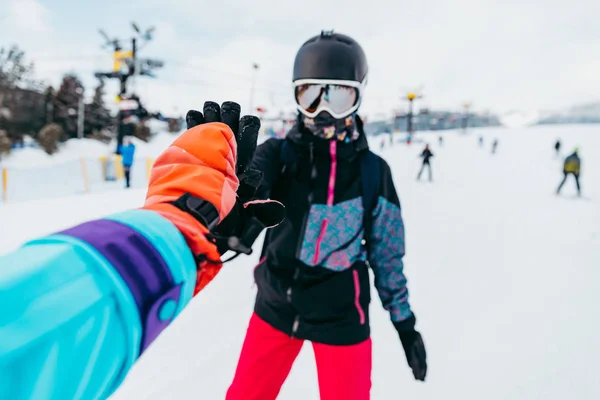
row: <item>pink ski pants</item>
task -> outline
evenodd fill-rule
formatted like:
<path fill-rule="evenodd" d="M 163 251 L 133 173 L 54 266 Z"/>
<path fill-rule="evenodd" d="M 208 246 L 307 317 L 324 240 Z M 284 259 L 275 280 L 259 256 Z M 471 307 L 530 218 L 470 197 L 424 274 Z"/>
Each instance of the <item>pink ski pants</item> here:
<path fill-rule="evenodd" d="M 303 340 L 292 338 L 269 325 L 253 313 L 247 332 L 234 378 L 226 396 L 226 400 L 275 400 L 303 344 Z M 313 348 L 317 365 L 320 396 L 321 400 L 366 400 L 370 399 L 372 355 L 372 347 L 371 338 L 356 345 L 344 346 L 337 346 L 313 343 Z"/>

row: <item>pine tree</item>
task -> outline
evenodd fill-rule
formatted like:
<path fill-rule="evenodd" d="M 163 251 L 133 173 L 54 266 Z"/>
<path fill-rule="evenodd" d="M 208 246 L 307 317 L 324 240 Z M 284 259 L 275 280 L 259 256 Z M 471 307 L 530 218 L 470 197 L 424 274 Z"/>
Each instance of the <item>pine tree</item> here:
<path fill-rule="evenodd" d="M 31 78 L 34 67 L 32 63 L 26 63 L 24 52 L 17 47 L 19 46 L 13 46 L 7 49 L 5 48 L 0 48 L 0 87 L 13 87 L 20 84 L 25 84 L 31 82 Z"/>
<path fill-rule="evenodd" d="M 55 98 L 54 108 L 55 122 L 62 127 L 66 138 L 73 138 L 77 137 L 77 122 L 79 103 L 80 98 L 83 96 L 83 85 L 75 75 L 65 75 Z"/>
<path fill-rule="evenodd" d="M 43 111 L 43 100 L 39 92 L 41 85 L 33 79 L 34 64 L 25 61 L 25 53 L 16 46 L 8 48 L 0 48 L 0 130 L 4 130 L 7 137 L 12 143 L 22 141 L 24 134 L 35 136 L 44 122 L 40 113 Z"/>
<path fill-rule="evenodd" d="M 56 94 L 54 89 L 52 86 L 48 86 L 44 92 L 44 109 L 45 113 L 44 120 L 45 124 L 49 124 L 54 122 L 55 118 L 55 108 L 54 110 L 55 102 L 55 96 Z"/>
<path fill-rule="evenodd" d="M 85 112 L 85 135 L 91 135 L 100 132 L 112 126 L 113 124 L 113 120 L 108 109 L 106 107 L 104 101 L 104 81 L 101 80 L 95 90 L 92 102 L 86 105 Z"/>

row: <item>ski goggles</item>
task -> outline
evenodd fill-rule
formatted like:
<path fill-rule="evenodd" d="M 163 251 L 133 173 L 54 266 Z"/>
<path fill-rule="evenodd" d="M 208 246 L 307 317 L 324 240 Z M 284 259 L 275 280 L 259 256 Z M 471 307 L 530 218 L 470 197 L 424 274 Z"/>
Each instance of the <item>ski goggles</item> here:
<path fill-rule="evenodd" d="M 334 118 L 339 119 L 343 118 L 355 112 L 359 107 L 366 80 L 362 82 L 334 80 L 306 79 L 294 82 L 294 91 L 296 104 L 299 111 L 306 116 L 310 118 L 316 117 L 320 112 L 325 111 L 331 114 Z"/>

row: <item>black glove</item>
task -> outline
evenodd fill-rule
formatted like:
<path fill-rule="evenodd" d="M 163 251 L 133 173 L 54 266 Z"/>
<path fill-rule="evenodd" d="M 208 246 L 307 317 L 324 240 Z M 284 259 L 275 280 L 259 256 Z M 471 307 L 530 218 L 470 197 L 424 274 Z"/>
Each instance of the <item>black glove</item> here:
<path fill-rule="evenodd" d="M 411 317 L 400 322 L 395 322 L 393 323 L 398 333 L 409 365 L 412 370 L 414 378 L 420 381 L 424 381 L 426 376 L 427 371 L 426 352 L 423 340 L 420 333 L 414 329 L 416 319 L 413 314 Z"/>
<path fill-rule="evenodd" d="M 255 193 L 263 178 L 262 172 L 256 170 L 248 169 L 256 149 L 258 132 L 260 128 L 260 120 L 254 116 L 245 116 L 240 119 L 240 105 L 233 102 L 224 102 L 220 108 L 216 102 L 206 101 L 203 108 L 203 113 L 195 110 L 189 110 L 186 116 L 186 124 L 188 129 L 203 123 L 214 122 L 223 122 L 231 128 L 236 137 L 238 153 L 236 168 L 236 174 L 240 182 L 237 192 L 238 197 L 235 205 L 227 217 L 211 230 L 209 237 L 217 246 L 221 255 L 230 249 L 238 254 L 251 254 L 253 243 L 264 229 L 278 225 L 285 218 L 285 209 L 282 204 L 274 200 L 260 199 L 255 198 Z"/>

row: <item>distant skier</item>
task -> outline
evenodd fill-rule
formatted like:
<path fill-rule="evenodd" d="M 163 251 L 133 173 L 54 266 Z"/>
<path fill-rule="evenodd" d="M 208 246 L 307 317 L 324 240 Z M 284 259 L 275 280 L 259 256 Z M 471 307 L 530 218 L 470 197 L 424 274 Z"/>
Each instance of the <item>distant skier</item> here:
<path fill-rule="evenodd" d="M 479 146 L 482 147 L 483 147 L 484 143 L 483 136 L 479 136 L 478 142 L 479 140 Z"/>
<path fill-rule="evenodd" d="M 443 141 L 444 141 L 442 136 L 440 134 L 439 139 L 438 137 L 440 147 L 444 146 L 443 145 Z"/>
<path fill-rule="evenodd" d="M 426 145 L 424 150 L 423 151 L 420 156 L 423 160 L 422 165 L 417 177 L 417 180 L 420 180 L 422 174 L 424 170 L 425 166 L 427 166 L 428 170 L 429 181 L 432 181 L 432 172 L 430 163 L 430 159 L 434 156 L 429 147 L 429 145 Z"/>
<path fill-rule="evenodd" d="M 557 140 L 554 146 L 556 153 L 556 157 L 558 157 L 560 156 L 560 152 L 561 144 L 560 139 L 557 139 Z"/>
<path fill-rule="evenodd" d="M 123 145 L 120 146 L 119 151 L 121 155 L 122 159 L 122 163 L 126 182 L 126 188 L 130 188 L 130 177 L 132 165 L 134 160 L 135 146 L 131 141 L 130 137 L 127 136 L 123 138 Z"/>
<path fill-rule="evenodd" d="M 581 161 L 578 154 L 578 148 L 575 148 L 573 153 L 566 158 L 563 165 L 563 172 L 564 176 L 562 181 L 557 189 L 556 193 L 559 194 L 562 188 L 566 181 L 567 177 L 571 174 L 574 176 L 578 192 L 578 196 L 581 196 L 581 190 L 580 185 L 579 178 L 581 167 Z"/>
<path fill-rule="evenodd" d="M 492 154 L 495 154 L 498 146 L 498 139 L 494 139 L 493 143 L 492 144 Z"/>

